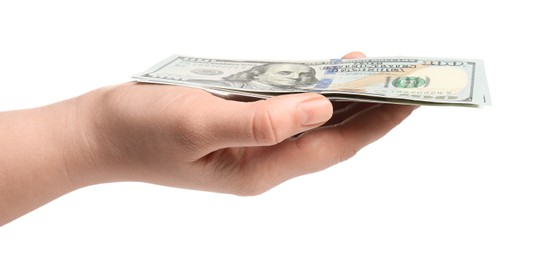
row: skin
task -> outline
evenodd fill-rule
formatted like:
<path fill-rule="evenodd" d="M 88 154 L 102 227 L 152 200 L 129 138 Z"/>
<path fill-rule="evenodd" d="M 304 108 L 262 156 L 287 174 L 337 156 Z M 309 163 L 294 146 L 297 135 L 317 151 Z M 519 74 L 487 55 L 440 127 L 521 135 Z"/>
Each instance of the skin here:
<path fill-rule="evenodd" d="M 412 106 L 345 103 L 333 104 L 323 96 L 313 93 L 285 95 L 263 100 L 248 102 L 225 100 L 198 89 L 130 82 L 120 85 L 98 89 L 78 97 L 43 107 L 0 113 L 0 226 L 7 223 L 61 196 L 77 189 L 96 184 L 121 181 L 137 181 L 182 188 L 234 194 L 245 196 L 260 194 L 289 179 L 324 169 L 352 157 L 358 150 L 380 138 L 406 118 L 416 108 Z M 343 58 L 365 57 L 362 53 L 353 52 Z"/>

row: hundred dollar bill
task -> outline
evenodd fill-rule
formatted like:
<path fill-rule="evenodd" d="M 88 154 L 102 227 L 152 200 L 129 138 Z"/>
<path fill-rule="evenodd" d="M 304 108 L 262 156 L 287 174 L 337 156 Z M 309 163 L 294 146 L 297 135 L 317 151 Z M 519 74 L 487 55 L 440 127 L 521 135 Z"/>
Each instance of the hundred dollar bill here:
<path fill-rule="evenodd" d="M 136 81 L 158 83 L 201 88 L 222 95 L 229 94 L 265 98 L 282 94 L 302 92 L 318 92 L 334 100 L 426 105 L 484 106 L 490 104 L 490 96 L 482 60 L 405 57 L 394 57 L 347 59 L 335 59 L 315 61 L 257 61 L 199 58 L 174 55 L 143 72 L 133 76 Z"/>

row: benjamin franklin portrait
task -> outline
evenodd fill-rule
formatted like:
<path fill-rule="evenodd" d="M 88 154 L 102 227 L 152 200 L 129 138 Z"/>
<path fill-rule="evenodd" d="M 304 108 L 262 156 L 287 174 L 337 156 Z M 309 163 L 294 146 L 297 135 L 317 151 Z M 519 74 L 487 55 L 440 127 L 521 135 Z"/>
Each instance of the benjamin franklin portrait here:
<path fill-rule="evenodd" d="M 294 63 L 270 63 L 268 64 L 256 66 L 248 70 L 233 74 L 224 78 L 224 80 L 235 85 L 236 88 L 266 90 L 283 90 L 305 88 L 310 87 L 318 82 L 318 80 L 315 76 L 316 73 L 314 69 L 306 65 Z"/>

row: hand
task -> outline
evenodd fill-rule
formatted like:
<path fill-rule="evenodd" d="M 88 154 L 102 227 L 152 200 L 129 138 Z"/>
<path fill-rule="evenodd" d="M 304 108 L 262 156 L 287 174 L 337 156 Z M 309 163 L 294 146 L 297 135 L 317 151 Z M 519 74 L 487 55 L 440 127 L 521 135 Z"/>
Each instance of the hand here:
<path fill-rule="evenodd" d="M 321 170 L 351 157 L 360 149 L 383 136 L 409 115 L 415 107 L 410 106 L 339 102 L 333 104 L 323 96 L 313 93 L 285 95 L 259 101 L 245 102 L 223 99 L 197 89 L 174 86 L 133 83 L 128 83 L 117 86 L 99 89 L 78 97 L 40 108 L 4 112 L 0 113 L 0 179 L 0 226 L 75 189 L 99 183 L 119 181 L 139 181 L 177 187 L 245 195 L 257 195 L 293 177 Z M 344 58 L 364 57 L 362 53 L 349 53 Z"/>
<path fill-rule="evenodd" d="M 72 180 L 79 180 L 82 186 L 98 182 L 119 181 L 139 181 L 184 188 L 245 195 L 259 194 L 289 179 L 305 174 L 322 170 L 351 157 L 360 149 L 383 136 L 409 115 L 415 107 L 411 106 L 339 102 L 333 105 L 323 96 L 313 93 L 285 95 L 253 102 L 243 102 L 221 99 L 202 90 L 175 86 L 134 83 L 128 83 L 112 88 L 100 89 L 80 98 L 95 102 L 80 102 L 80 110 L 91 116 L 86 130 L 93 174 L 88 175 L 88 171 L 68 170 Z M 355 58 L 364 57 L 363 53 L 355 52 L 346 55 L 342 58 Z"/>

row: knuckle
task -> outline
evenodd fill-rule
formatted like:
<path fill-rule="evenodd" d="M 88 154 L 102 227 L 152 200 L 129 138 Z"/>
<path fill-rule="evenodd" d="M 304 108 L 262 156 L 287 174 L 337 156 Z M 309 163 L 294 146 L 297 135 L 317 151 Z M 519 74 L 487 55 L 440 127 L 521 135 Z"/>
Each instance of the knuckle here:
<path fill-rule="evenodd" d="M 263 184 L 262 181 L 256 178 L 247 178 L 240 182 L 239 182 L 234 191 L 233 194 L 244 197 L 255 196 L 262 194 L 270 189 L 268 186 Z"/>
<path fill-rule="evenodd" d="M 358 150 L 353 148 L 348 148 L 344 149 L 342 154 L 339 156 L 337 161 L 340 162 L 346 161 L 347 160 L 353 157 L 357 154 Z"/>
<path fill-rule="evenodd" d="M 264 109 L 259 109 L 254 113 L 252 123 L 252 135 L 258 144 L 270 144 L 270 145 L 279 143 L 281 140 L 280 126 L 278 125 L 278 121 L 275 114 L 268 110 Z"/>
<path fill-rule="evenodd" d="M 238 196 L 245 197 L 251 197 L 260 195 L 267 191 L 269 189 L 262 189 L 255 187 L 257 186 L 248 187 L 246 186 L 242 188 L 235 191 L 237 192 L 233 193 Z"/>
<path fill-rule="evenodd" d="M 342 149 L 336 153 L 335 162 L 335 163 L 339 163 L 347 160 L 355 156 L 357 153 L 362 147 L 360 147 L 357 143 L 353 143 L 349 141 L 347 136 L 341 129 L 340 134 L 340 135 L 342 139 L 341 143 L 345 144 L 343 148 L 344 149 Z"/>
<path fill-rule="evenodd" d="M 186 116 L 181 118 L 181 120 L 176 120 L 175 125 L 170 127 L 172 134 L 173 139 L 170 144 L 174 147 L 181 148 L 185 151 L 189 160 L 193 160 L 198 159 L 201 155 L 201 151 L 207 147 L 209 141 L 208 138 L 201 129 L 204 129 L 200 121 L 196 118 L 190 116 Z"/>
<path fill-rule="evenodd" d="M 237 176 L 231 181 L 229 186 L 232 187 L 231 193 L 236 195 L 245 197 L 252 196 L 256 196 L 266 192 L 276 185 L 269 180 L 269 175 L 264 172 L 258 171 L 256 169 L 248 171 L 244 171 L 234 176 Z"/>

